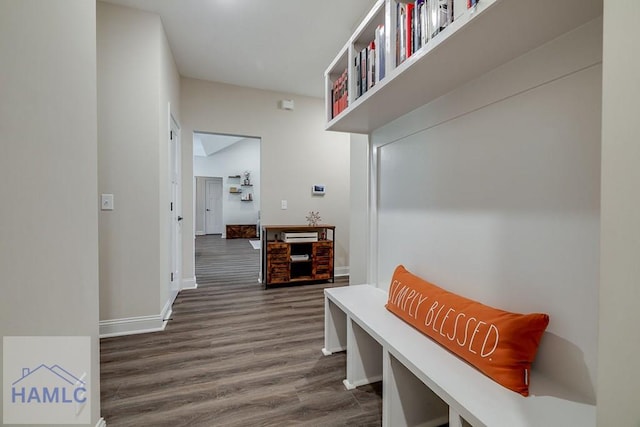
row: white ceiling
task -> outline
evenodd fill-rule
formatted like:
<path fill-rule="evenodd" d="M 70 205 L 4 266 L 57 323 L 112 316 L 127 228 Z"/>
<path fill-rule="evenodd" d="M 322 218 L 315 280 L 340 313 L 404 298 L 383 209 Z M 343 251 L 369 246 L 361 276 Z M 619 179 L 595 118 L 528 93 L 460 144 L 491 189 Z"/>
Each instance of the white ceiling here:
<path fill-rule="evenodd" d="M 324 88 L 323 73 L 361 20 L 372 6 L 376 0 L 133 0 L 105 0 L 109 2 L 157 13 L 161 17 L 180 75 L 187 77 L 294 94 L 322 97 Z"/>
<path fill-rule="evenodd" d="M 193 151 L 194 156 L 207 157 L 232 145 L 240 141 L 247 139 L 246 137 L 217 134 L 202 133 L 194 132 Z"/>

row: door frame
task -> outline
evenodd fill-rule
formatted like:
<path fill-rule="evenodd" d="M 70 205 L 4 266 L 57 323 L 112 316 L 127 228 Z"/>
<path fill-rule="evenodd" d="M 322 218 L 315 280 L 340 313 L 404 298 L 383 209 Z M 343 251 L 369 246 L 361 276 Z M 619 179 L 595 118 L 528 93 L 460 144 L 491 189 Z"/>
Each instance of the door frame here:
<path fill-rule="evenodd" d="M 169 107 L 168 158 L 168 179 L 169 201 L 168 238 L 169 242 L 168 255 L 168 268 L 169 274 L 168 281 L 169 301 L 172 304 L 181 288 L 182 282 L 182 205 L 181 201 L 182 197 L 181 168 L 181 138 L 180 125 L 174 116 L 171 111 L 171 104 Z"/>

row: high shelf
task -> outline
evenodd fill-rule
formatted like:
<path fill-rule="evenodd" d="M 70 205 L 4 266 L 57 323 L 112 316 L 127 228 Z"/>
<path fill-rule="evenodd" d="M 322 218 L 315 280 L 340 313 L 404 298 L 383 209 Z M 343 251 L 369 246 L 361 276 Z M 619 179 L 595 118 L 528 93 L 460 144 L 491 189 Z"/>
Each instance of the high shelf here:
<path fill-rule="evenodd" d="M 480 0 L 475 9 L 466 9 L 466 0 L 454 0 L 454 21 L 425 45 L 399 65 L 395 65 L 395 20 L 396 0 L 379 0 L 372 9 L 325 72 L 326 130 L 369 134 L 374 130 L 455 89 L 497 67 L 571 30 L 602 15 L 602 0 Z M 384 21 L 385 28 L 385 53 L 386 76 L 356 100 L 354 85 L 354 57 L 364 41 L 370 38 L 373 30 Z M 333 118 L 331 100 L 333 83 L 346 67 L 348 71 L 348 104 L 342 112 Z"/>
<path fill-rule="evenodd" d="M 262 226 L 261 237 L 261 250 L 262 280 L 265 286 L 303 282 L 334 280 L 334 254 L 335 226 L 327 225 L 310 226 L 298 225 L 279 225 L 275 226 L 268 225 Z M 310 233 L 317 234 L 317 239 L 311 239 L 293 242 L 285 240 L 285 233 Z"/>

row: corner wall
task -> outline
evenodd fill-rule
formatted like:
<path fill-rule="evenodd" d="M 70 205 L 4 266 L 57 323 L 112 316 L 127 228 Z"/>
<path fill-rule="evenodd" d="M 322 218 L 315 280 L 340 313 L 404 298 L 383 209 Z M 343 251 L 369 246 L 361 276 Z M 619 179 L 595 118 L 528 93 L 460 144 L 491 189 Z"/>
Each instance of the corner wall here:
<path fill-rule="evenodd" d="M 635 369 L 640 351 L 640 311 L 637 306 L 640 301 L 640 271 L 638 259 L 640 252 L 640 193 L 637 186 L 640 181 L 640 122 L 637 115 L 640 110 L 640 87 L 638 80 L 640 65 L 637 43 L 640 38 L 640 3 L 633 0 L 604 0 L 603 106 L 602 125 L 602 160 L 601 267 L 599 303 L 598 400 L 598 426 L 640 426 L 640 373 Z"/>
<path fill-rule="evenodd" d="M 158 329 L 163 327 L 162 319 L 169 306 L 169 257 L 168 212 L 169 208 L 168 159 L 168 106 L 170 101 L 175 114 L 179 109 L 179 77 L 158 15 L 97 1 L 98 107 L 98 153 L 99 193 L 114 194 L 114 210 L 99 212 L 100 259 L 100 314 L 102 334 L 114 334 Z"/>
<path fill-rule="evenodd" d="M 0 4 L 0 56 L 2 63 L 0 74 L 0 254 L 0 270 L 2 277 L 2 295 L 0 299 L 0 336 L 91 336 L 91 421 L 94 426 L 100 417 L 98 314 L 98 237 L 96 80 L 96 3 L 82 0 L 2 0 Z"/>
<path fill-rule="evenodd" d="M 305 217 L 310 210 L 320 211 L 323 223 L 336 225 L 336 275 L 348 270 L 349 246 L 349 135 L 324 131 L 324 100 L 183 78 L 181 82 L 182 136 L 182 167 L 184 228 L 183 237 L 183 280 L 194 280 L 193 146 L 192 141 L 194 131 L 261 137 L 261 223 L 265 225 L 290 224 L 306 224 Z M 323 197 L 312 197 L 311 184 L 326 184 L 328 193 Z M 295 103 L 295 111 L 278 110 L 278 100 L 293 99 Z M 281 200 L 288 200 L 288 210 L 281 210 Z"/>

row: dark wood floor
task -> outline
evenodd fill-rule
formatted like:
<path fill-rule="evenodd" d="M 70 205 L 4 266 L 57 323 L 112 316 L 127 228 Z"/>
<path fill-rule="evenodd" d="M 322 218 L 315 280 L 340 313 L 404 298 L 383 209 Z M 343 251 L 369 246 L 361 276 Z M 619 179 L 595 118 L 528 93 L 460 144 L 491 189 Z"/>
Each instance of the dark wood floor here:
<path fill-rule="evenodd" d="M 345 376 L 345 353 L 324 357 L 320 352 L 323 342 L 323 291 L 324 287 L 345 285 L 347 280 L 263 290 L 257 279 L 258 250 L 253 250 L 246 239 L 224 241 L 217 236 L 203 236 L 196 239 L 196 266 L 198 289 L 181 292 L 174 305 L 173 319 L 164 332 L 101 340 L 101 394 L 102 414 L 110 426 L 379 426 L 381 422 L 381 385 L 365 386 L 352 391 L 346 391 L 341 383 Z"/>

